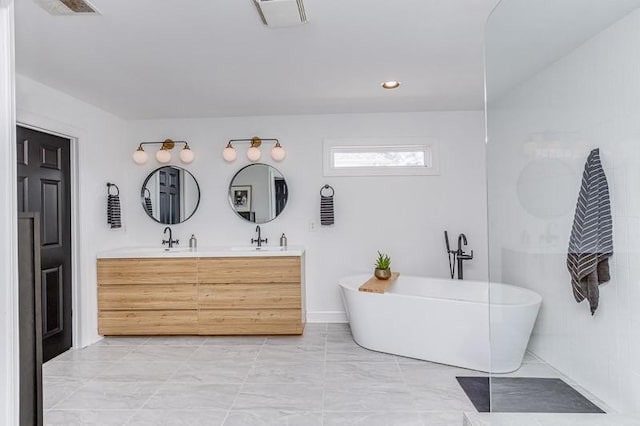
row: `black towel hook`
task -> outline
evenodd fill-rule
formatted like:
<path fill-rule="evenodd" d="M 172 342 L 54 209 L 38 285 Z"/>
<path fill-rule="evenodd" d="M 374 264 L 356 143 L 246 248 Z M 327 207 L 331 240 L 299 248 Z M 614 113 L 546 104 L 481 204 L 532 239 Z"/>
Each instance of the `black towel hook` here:
<path fill-rule="evenodd" d="M 321 188 L 320 193 L 320 195 L 324 197 L 333 197 L 335 193 L 335 192 L 334 188 L 327 184 L 326 184 Z M 323 192 L 326 189 L 332 190 L 330 195 L 324 195 Z"/>
<path fill-rule="evenodd" d="M 107 182 L 109 183 L 106 184 L 107 188 L 108 195 L 112 195 L 119 196 L 119 189 L 117 185 L 112 183 Z M 111 194 L 111 187 L 115 187 L 116 191 L 117 191 L 116 194 Z"/>

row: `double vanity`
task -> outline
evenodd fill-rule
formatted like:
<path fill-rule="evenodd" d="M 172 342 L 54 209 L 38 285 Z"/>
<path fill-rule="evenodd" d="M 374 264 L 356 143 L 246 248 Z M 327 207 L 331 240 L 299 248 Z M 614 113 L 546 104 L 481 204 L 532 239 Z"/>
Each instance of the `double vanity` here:
<path fill-rule="evenodd" d="M 166 248 L 122 249 L 100 253 L 97 260 L 99 335 L 235 335 L 258 334 L 302 334 L 305 322 L 304 289 L 304 252 L 303 248 L 262 246 L 267 240 L 262 238 L 257 225 L 257 247 L 217 247 L 194 250 L 175 248 L 170 227 L 164 229 L 169 232 Z M 272 221 L 281 214 L 288 200 L 288 187 L 284 176 L 271 165 L 256 163 L 241 168 L 230 182 L 228 195 L 231 208 L 239 219 L 254 225 Z M 200 185 L 191 172 L 171 164 L 152 171 L 145 180 L 140 191 L 142 210 L 154 221 L 164 225 L 183 223 L 195 214 L 200 204 Z"/>
<path fill-rule="evenodd" d="M 255 247 L 228 247 L 206 248 L 193 251 L 186 249 L 123 249 L 100 253 L 97 262 L 99 325 L 99 335 L 237 335 L 260 334 L 302 334 L 305 322 L 304 289 L 304 249 L 294 247 L 284 248 L 267 246 L 259 249 Z"/>

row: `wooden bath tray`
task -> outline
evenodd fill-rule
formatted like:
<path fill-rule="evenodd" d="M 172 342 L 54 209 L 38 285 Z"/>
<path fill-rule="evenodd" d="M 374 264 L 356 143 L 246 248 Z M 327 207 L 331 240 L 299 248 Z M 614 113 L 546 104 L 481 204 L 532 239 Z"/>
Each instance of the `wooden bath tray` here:
<path fill-rule="evenodd" d="M 371 277 L 369 280 L 359 287 L 359 291 L 377 293 L 385 293 L 388 288 L 396 281 L 400 274 L 399 272 L 392 272 L 391 277 L 387 280 L 381 280 L 375 277 Z"/>

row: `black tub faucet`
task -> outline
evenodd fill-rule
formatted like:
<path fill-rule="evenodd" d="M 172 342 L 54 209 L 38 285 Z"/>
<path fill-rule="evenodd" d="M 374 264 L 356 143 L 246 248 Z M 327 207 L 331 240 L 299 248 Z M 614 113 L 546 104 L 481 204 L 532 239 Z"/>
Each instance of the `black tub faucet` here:
<path fill-rule="evenodd" d="M 451 250 L 447 231 L 445 229 L 444 233 L 447 253 L 449 258 L 449 265 L 451 277 L 453 279 L 455 275 L 455 269 L 457 265 L 457 278 L 461 281 L 463 278 L 463 261 L 473 259 L 473 249 L 468 255 L 464 250 L 468 243 L 466 235 L 462 233 L 458 236 L 458 245 L 457 250 Z"/>
<path fill-rule="evenodd" d="M 457 251 L 460 255 L 463 251 L 462 248 L 463 244 L 465 246 L 467 246 L 467 239 L 465 234 L 463 233 L 461 233 L 458 237 L 458 249 Z"/>
<path fill-rule="evenodd" d="M 463 250 L 463 246 L 466 247 L 467 245 L 467 238 L 465 234 L 461 233 L 458 238 L 458 248 L 456 252 L 457 263 L 458 273 L 458 279 L 461 280 L 463 279 L 463 260 L 473 260 L 473 249 L 469 255 Z"/>

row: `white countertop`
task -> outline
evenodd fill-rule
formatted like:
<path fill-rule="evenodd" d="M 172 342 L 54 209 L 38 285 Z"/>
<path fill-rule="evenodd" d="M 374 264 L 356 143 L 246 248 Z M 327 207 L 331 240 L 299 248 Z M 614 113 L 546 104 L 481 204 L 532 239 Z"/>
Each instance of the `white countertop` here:
<path fill-rule="evenodd" d="M 114 258 L 184 258 L 225 257 L 273 257 L 302 256 L 304 253 L 304 248 L 300 246 L 290 246 L 286 247 L 272 246 L 264 246 L 259 249 L 254 246 L 219 246 L 217 247 L 200 247 L 193 251 L 188 248 L 178 247 L 170 249 L 163 247 L 127 247 L 100 252 L 96 255 L 98 259 Z"/>

